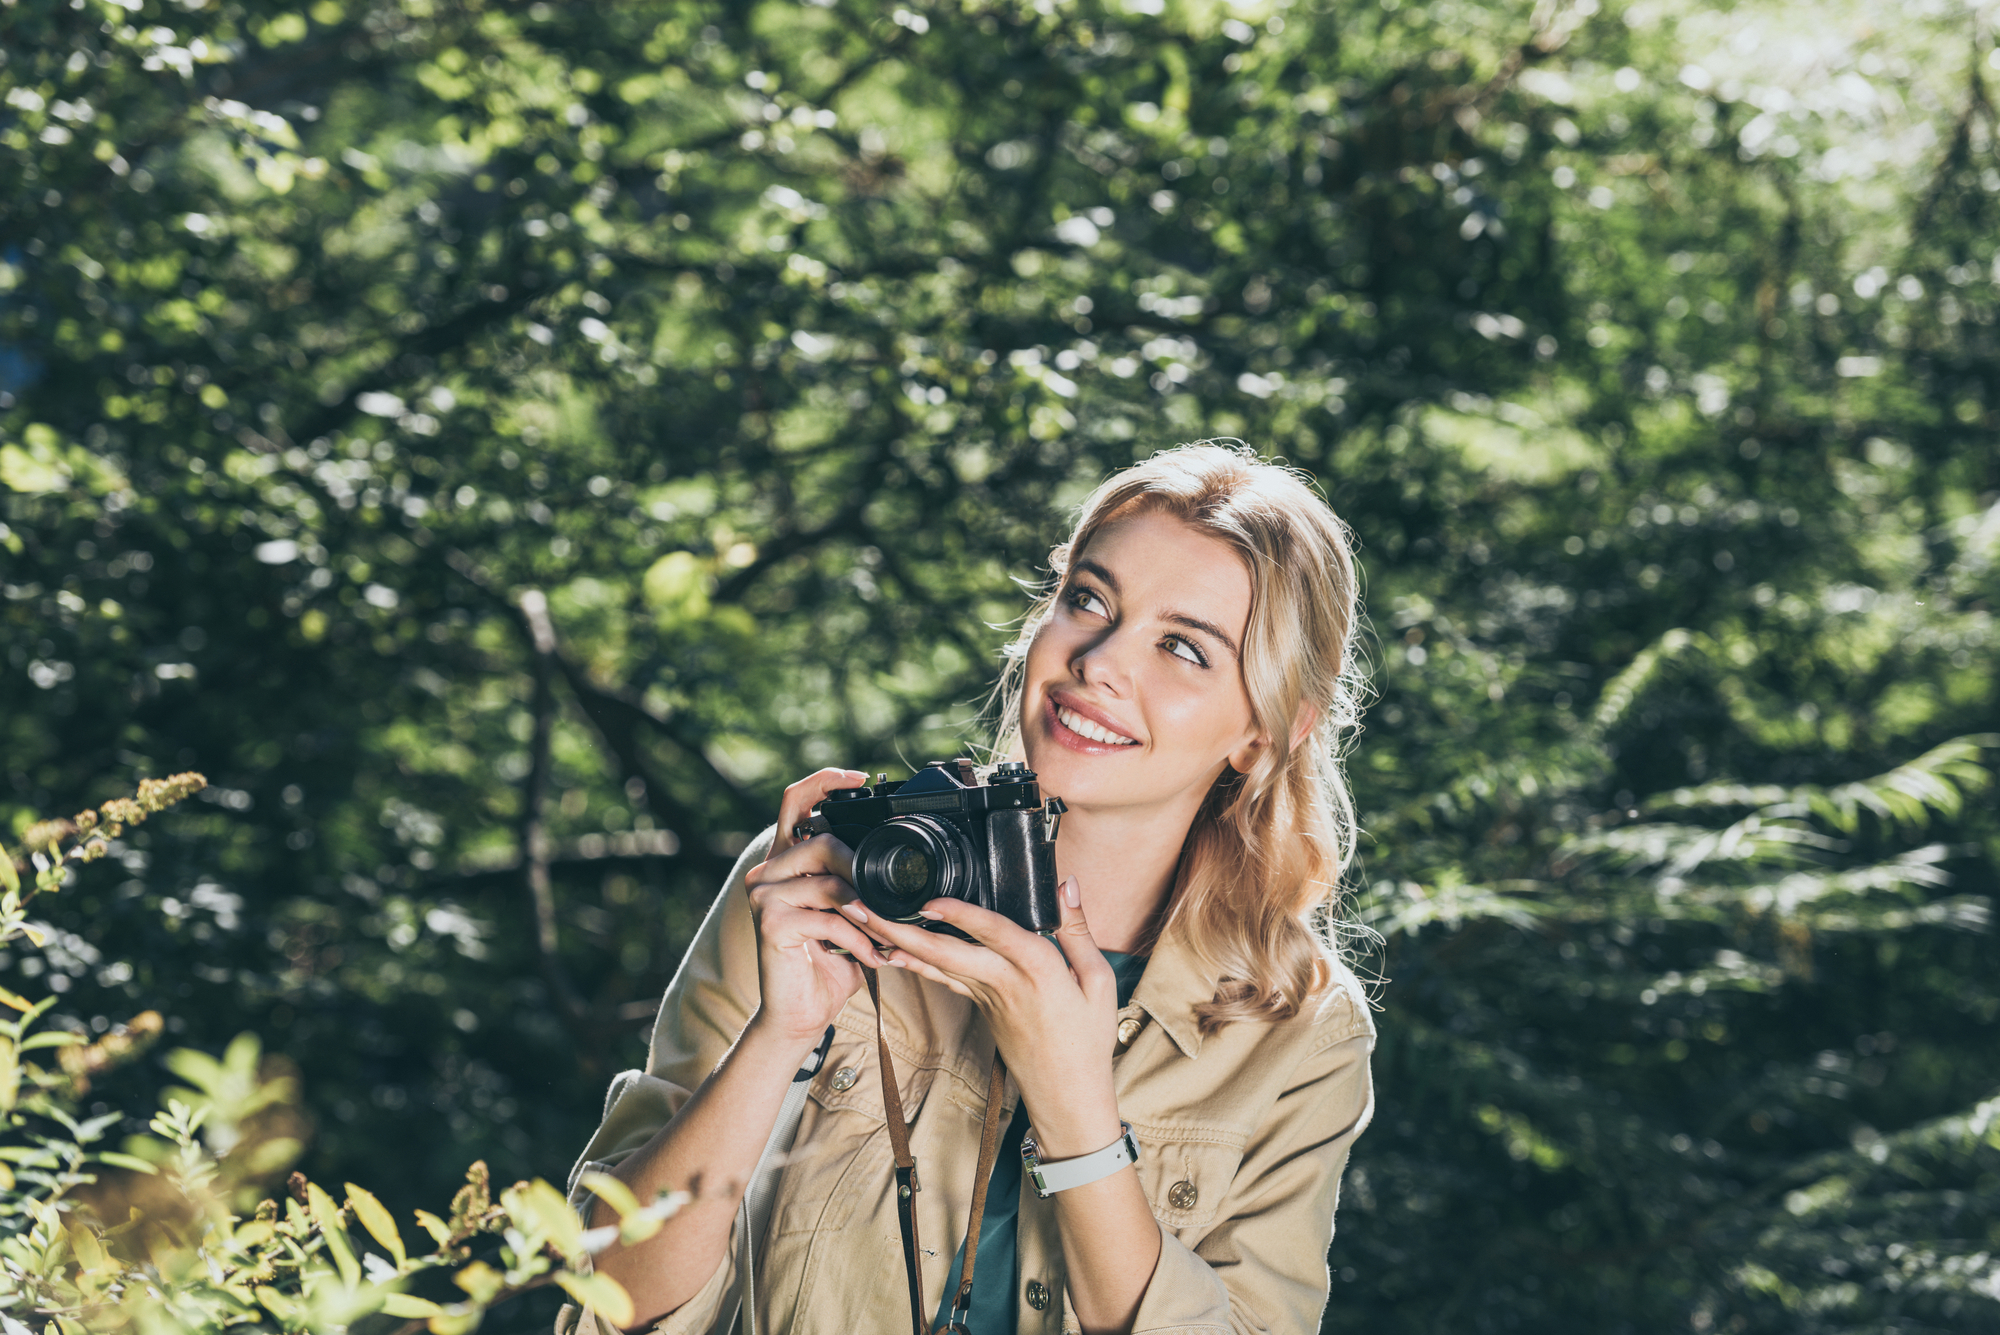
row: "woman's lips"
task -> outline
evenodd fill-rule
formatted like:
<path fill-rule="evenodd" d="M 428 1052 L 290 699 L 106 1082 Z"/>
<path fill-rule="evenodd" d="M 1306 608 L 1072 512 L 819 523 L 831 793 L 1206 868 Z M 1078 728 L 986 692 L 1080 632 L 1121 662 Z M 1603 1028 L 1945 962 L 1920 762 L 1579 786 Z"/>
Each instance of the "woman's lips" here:
<path fill-rule="evenodd" d="M 1136 748 L 1136 740 L 1127 739 L 1071 708 L 1058 703 L 1053 697 L 1045 698 L 1045 716 L 1051 736 L 1067 748 L 1089 754 L 1109 754 Z M 1078 728 L 1087 728 L 1099 736 L 1089 735 Z M 1073 725 L 1065 720 L 1065 714 L 1076 721 Z M 1119 738 L 1119 740 L 1103 740 L 1103 738 Z"/>

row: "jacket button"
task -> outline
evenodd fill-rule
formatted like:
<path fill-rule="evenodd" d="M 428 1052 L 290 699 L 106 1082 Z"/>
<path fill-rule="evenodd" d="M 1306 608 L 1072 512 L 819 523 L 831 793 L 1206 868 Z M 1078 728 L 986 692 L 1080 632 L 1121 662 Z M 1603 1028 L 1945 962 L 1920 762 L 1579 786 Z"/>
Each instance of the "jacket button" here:
<path fill-rule="evenodd" d="M 1036 1311 L 1043 1311 L 1048 1305 L 1050 1296 L 1047 1287 L 1038 1280 L 1030 1280 L 1026 1286 L 1025 1295 L 1029 1306 Z"/>
<path fill-rule="evenodd" d="M 836 1071 L 830 1081 L 831 1088 L 836 1092 L 844 1092 L 852 1088 L 858 1078 L 858 1073 L 854 1067 L 843 1067 Z"/>
<path fill-rule="evenodd" d="M 1130 1044 L 1141 1028 L 1141 1021 L 1136 1017 L 1128 1017 L 1119 1022 L 1117 1029 L 1117 1039 L 1120 1044 Z"/>
<path fill-rule="evenodd" d="M 1192 1182 L 1185 1180 L 1173 1183 L 1168 1192 L 1168 1201 L 1171 1207 L 1178 1210 L 1187 1210 L 1193 1208 L 1199 1200 L 1198 1191 Z"/>

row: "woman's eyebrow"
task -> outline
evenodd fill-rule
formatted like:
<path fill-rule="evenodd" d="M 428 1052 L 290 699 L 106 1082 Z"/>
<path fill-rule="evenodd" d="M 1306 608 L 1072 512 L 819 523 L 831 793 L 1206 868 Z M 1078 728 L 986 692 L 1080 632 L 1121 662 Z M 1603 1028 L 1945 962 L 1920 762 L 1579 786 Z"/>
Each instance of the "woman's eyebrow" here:
<path fill-rule="evenodd" d="M 1229 634 L 1213 623 L 1176 611 L 1169 611 L 1162 614 L 1164 620 L 1202 632 L 1220 642 L 1240 662 L 1241 655 L 1238 646 Z M 1115 576 L 1106 568 L 1094 560 L 1085 559 L 1077 562 L 1073 568 L 1076 572 L 1089 574 L 1106 585 L 1114 596 L 1120 594 L 1120 586 Z"/>
<path fill-rule="evenodd" d="M 1096 561 L 1089 559 L 1077 561 L 1074 567 L 1075 572 L 1090 574 L 1105 584 L 1115 596 L 1121 592 L 1119 582 L 1109 570 Z"/>

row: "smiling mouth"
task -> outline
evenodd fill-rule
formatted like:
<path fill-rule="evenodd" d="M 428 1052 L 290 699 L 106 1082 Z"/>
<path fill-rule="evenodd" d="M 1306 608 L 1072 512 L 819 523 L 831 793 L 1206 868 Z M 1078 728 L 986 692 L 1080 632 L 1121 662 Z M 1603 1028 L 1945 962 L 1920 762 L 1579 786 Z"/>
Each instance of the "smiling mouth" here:
<path fill-rule="evenodd" d="M 1068 729 L 1089 740 L 1107 745 L 1138 745 L 1136 740 L 1111 731 L 1073 710 L 1057 705 L 1054 712 L 1059 722 Z"/>

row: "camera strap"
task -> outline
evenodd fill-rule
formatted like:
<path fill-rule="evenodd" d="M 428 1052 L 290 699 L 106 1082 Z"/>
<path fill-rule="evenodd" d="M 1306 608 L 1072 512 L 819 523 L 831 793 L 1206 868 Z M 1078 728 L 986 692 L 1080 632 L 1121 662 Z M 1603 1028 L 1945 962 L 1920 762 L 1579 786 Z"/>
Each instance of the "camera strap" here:
<path fill-rule="evenodd" d="M 894 1156 L 897 1205 L 911 1309 L 913 1335 L 928 1335 L 928 1320 L 921 1270 L 921 1251 L 915 1197 L 921 1186 L 883 1027 L 881 998 L 875 970 L 862 967 L 876 1013 L 879 1060 L 884 1110 Z M 944 1335 L 970 1335 L 964 1321 L 969 1312 L 979 1240 L 989 1183 L 997 1154 L 1006 1075 L 1004 1060 L 996 1050 L 990 1074 L 960 1284 L 953 1298 Z"/>

